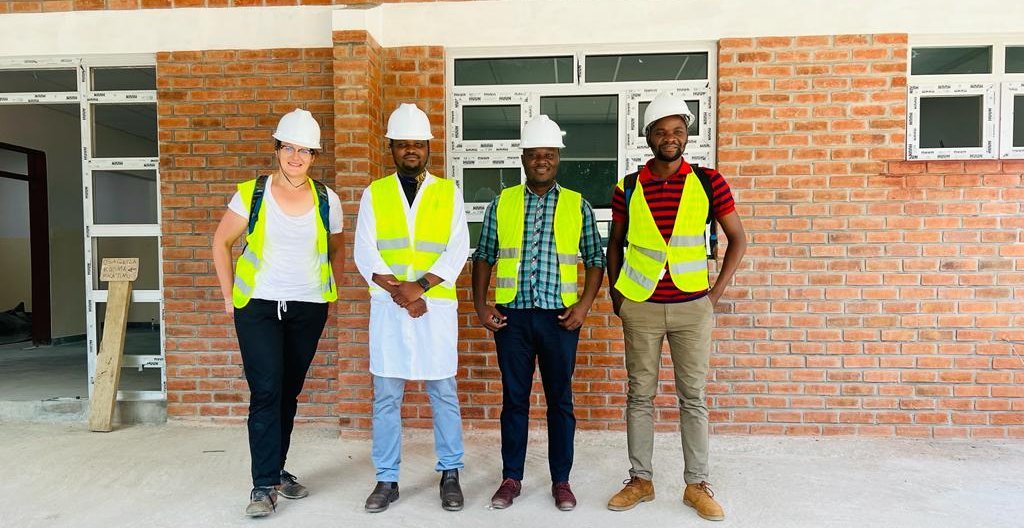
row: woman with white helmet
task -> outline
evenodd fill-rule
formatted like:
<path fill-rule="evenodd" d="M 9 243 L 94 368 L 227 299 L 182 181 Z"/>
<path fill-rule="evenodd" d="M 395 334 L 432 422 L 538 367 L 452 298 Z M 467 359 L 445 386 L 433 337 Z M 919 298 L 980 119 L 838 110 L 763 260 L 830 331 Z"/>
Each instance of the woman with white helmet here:
<path fill-rule="evenodd" d="M 250 389 L 248 428 L 253 486 L 246 515 L 254 517 L 266 516 L 275 510 L 277 495 L 292 499 L 304 498 L 309 492 L 284 468 L 298 400 L 328 316 L 328 303 L 337 300 L 337 273 L 341 273 L 342 214 L 340 201 L 336 193 L 307 175 L 320 150 L 320 127 L 309 111 L 297 109 L 282 117 L 274 134 L 277 171 L 239 184 L 214 235 L 213 257 L 226 313 L 234 318 L 245 375 Z M 243 251 L 234 268 L 231 264 L 231 246 L 244 234 Z"/>

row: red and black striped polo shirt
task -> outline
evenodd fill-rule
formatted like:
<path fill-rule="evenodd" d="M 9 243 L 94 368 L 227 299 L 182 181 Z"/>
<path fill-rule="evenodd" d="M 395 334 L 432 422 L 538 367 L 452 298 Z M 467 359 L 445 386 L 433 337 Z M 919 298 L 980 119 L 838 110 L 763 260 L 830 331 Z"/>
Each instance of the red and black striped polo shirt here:
<path fill-rule="evenodd" d="M 643 186 L 644 194 L 659 229 L 667 243 L 672 233 L 686 177 L 691 171 L 690 165 L 684 160 L 680 165 L 678 172 L 663 181 L 657 181 L 649 168 L 650 160 L 641 170 L 638 177 L 639 184 Z M 709 177 L 713 195 L 710 207 L 714 216 L 719 219 L 735 211 L 735 203 L 729 186 L 721 174 L 716 170 L 702 167 Z M 707 294 L 707 290 L 696 292 L 683 292 L 677 289 L 671 278 L 670 273 L 667 269 L 648 302 L 669 303 L 686 302 L 701 298 Z M 627 217 L 624 192 L 616 186 L 612 200 L 613 222 L 625 222 Z"/>

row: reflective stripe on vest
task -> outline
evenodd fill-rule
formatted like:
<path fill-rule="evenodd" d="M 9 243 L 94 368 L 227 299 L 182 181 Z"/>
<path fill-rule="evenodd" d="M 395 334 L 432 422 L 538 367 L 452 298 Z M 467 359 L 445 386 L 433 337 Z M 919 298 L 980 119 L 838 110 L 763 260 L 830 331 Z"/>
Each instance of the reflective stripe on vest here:
<path fill-rule="evenodd" d="M 496 304 L 508 304 L 516 298 L 518 277 L 521 261 L 525 215 L 524 211 L 526 187 L 521 184 L 503 190 L 499 198 L 496 214 L 498 237 L 498 252 L 496 290 Z M 578 301 L 578 252 L 582 230 L 582 194 L 559 186 L 554 219 L 554 234 L 560 281 L 560 295 L 563 303 L 567 308 Z"/>
<path fill-rule="evenodd" d="M 426 274 L 445 250 L 451 234 L 451 223 L 453 218 L 456 187 L 453 181 L 436 178 L 429 184 L 422 187 L 414 227 L 414 236 L 410 236 L 407 218 L 407 199 L 396 174 L 374 181 L 370 186 L 371 198 L 376 226 L 377 247 L 383 259 L 397 279 L 403 281 L 414 281 Z M 456 300 L 455 288 L 439 284 L 424 293 L 424 297 L 440 298 Z M 370 284 L 370 291 L 381 289 L 374 284 Z"/>
<path fill-rule="evenodd" d="M 256 282 L 256 277 L 261 265 L 266 229 L 265 211 L 267 200 L 261 200 L 255 225 L 251 233 L 246 233 L 245 246 L 242 254 L 236 263 L 234 284 L 232 290 L 232 301 L 235 308 L 244 308 L 252 297 Z M 337 287 L 334 281 L 328 254 L 328 240 L 329 226 L 325 226 L 321 214 L 314 214 L 317 232 L 316 245 L 318 256 L 318 271 L 321 296 L 327 302 L 337 301 Z M 243 205 L 250 206 L 257 180 L 253 179 L 237 185 Z M 313 210 L 319 212 L 320 200 L 312 180 L 307 178 L 314 205 Z"/>
<path fill-rule="evenodd" d="M 645 197 L 642 185 L 638 182 L 629 203 L 627 232 L 626 239 L 628 243 L 621 272 L 614 287 L 627 298 L 637 302 L 646 301 L 653 293 L 667 265 L 674 285 L 682 292 L 695 292 L 708 289 L 709 285 L 706 258 L 705 229 L 707 216 L 710 204 L 699 178 L 691 171 L 686 177 L 671 236 L 667 242 L 659 230 Z M 618 189 L 624 190 L 624 180 L 619 180 Z"/>

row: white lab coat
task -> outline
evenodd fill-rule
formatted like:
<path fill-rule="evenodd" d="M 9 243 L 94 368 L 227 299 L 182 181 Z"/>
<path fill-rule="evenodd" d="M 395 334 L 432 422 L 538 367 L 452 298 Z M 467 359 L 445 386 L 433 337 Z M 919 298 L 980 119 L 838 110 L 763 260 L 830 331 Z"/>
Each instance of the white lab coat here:
<path fill-rule="evenodd" d="M 457 368 L 458 301 L 426 297 L 427 312 L 419 318 L 410 317 L 407 311 L 393 302 L 389 294 L 371 281 L 373 274 L 389 275 L 393 273 L 378 251 L 375 220 L 371 191 L 369 187 L 362 194 L 358 213 L 355 237 L 354 258 L 357 269 L 370 287 L 370 317 L 369 330 L 370 370 L 373 375 L 411 380 L 436 380 L 455 376 Z M 445 286 L 453 287 L 467 260 L 469 253 L 469 234 L 462 195 L 456 189 L 450 239 L 445 250 L 428 272 L 443 278 Z M 410 208 L 396 176 L 389 176 L 401 194 L 410 236 L 415 239 L 415 219 L 425 187 L 435 183 L 438 179 L 428 173 Z"/>

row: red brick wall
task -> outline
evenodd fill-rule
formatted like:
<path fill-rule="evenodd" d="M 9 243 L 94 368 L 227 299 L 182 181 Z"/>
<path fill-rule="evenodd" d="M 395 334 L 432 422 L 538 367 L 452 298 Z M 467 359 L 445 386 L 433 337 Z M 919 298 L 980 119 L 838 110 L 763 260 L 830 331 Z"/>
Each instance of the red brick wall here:
<path fill-rule="evenodd" d="M 1024 341 L 1024 323 L 1021 197 L 1021 162 L 904 162 L 907 35 L 845 35 L 832 37 L 729 39 L 720 42 L 719 166 L 731 183 L 752 244 L 743 267 L 720 315 L 710 391 L 715 431 L 784 434 L 844 434 L 940 437 L 1024 437 L 1024 393 L 1017 384 L 1024 380 L 1024 362 L 1008 340 Z"/>
<path fill-rule="evenodd" d="M 34 0 L 0 0 L 0 13 L 49 12 L 89 10 L 124 10 L 210 7 L 212 8 L 229 7 L 291 6 L 306 5 L 375 5 L 385 3 L 442 1 L 440 0 Z"/>
<path fill-rule="evenodd" d="M 316 160 L 310 175 L 334 187 L 334 96 L 332 86 L 331 48 L 317 49 L 234 50 L 160 53 L 157 57 L 157 75 L 162 207 L 168 415 L 180 418 L 224 417 L 242 419 L 247 415 L 247 391 L 231 319 L 225 314 L 211 259 L 212 236 L 236 184 L 276 168 L 271 135 L 280 116 L 300 106 L 313 112 L 324 131 L 322 156 Z M 331 323 L 323 339 L 301 399 L 300 416 L 309 419 L 333 419 L 337 389 L 335 324 Z"/>

